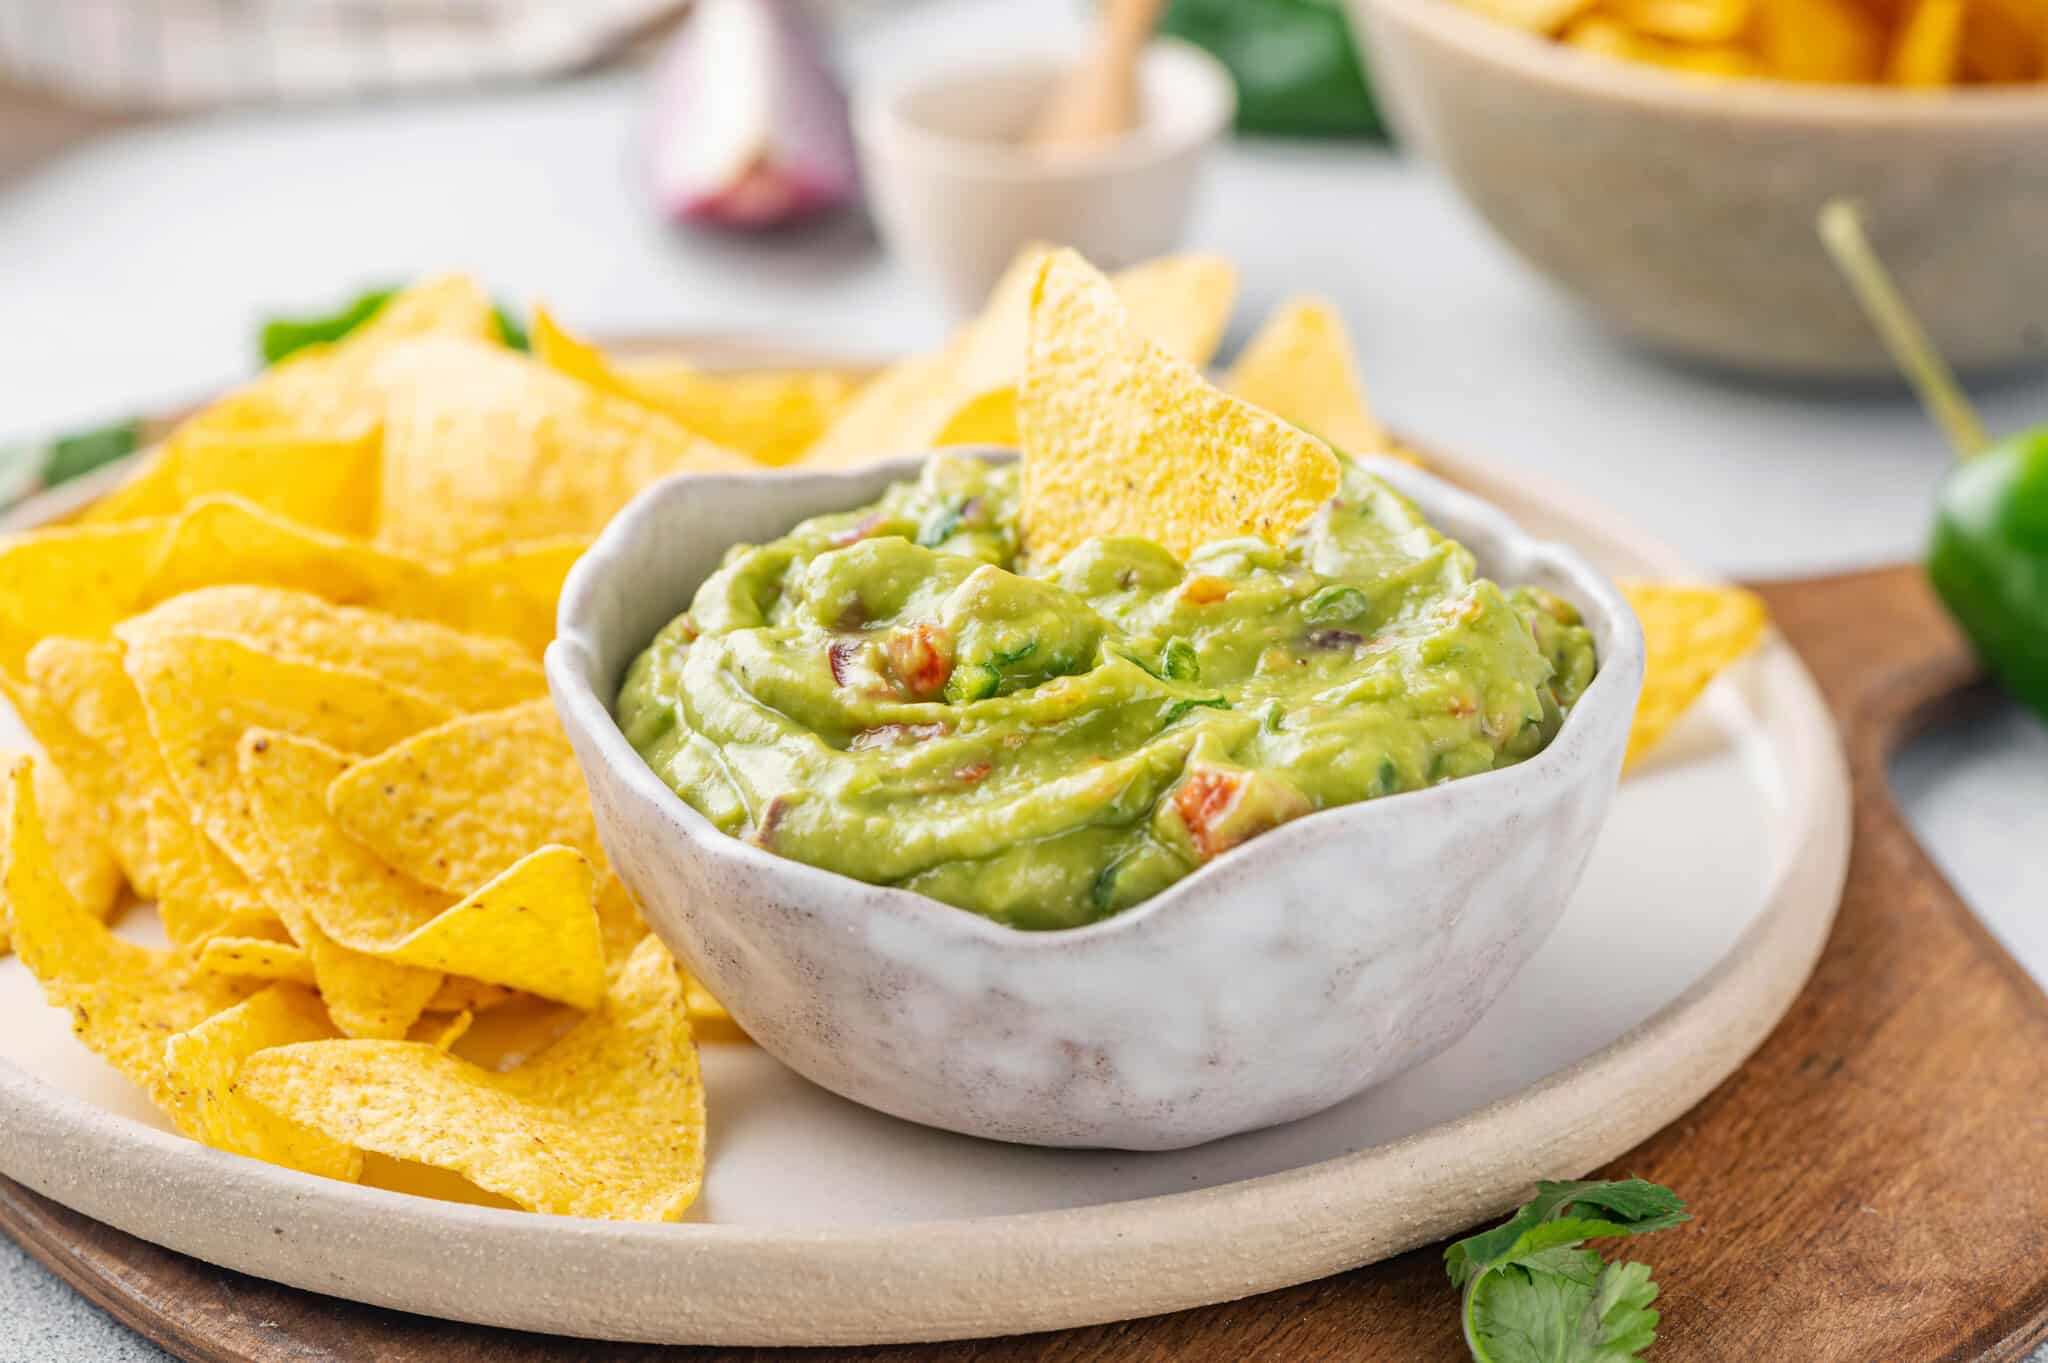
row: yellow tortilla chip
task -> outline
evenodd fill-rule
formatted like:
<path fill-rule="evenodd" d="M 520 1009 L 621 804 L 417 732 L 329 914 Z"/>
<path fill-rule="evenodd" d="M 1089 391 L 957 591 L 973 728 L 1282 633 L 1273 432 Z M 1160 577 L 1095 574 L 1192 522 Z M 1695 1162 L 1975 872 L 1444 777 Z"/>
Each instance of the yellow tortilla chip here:
<path fill-rule="evenodd" d="M 62 527 L 0 537 L 0 670 L 18 673 L 29 650 L 39 639 L 53 635 L 102 639 L 140 604 L 145 573 L 163 545 L 169 523 L 160 521 L 144 521 L 121 525 Z"/>
<path fill-rule="evenodd" d="M 534 357 L 545 365 L 582 382 L 669 417 L 686 430 L 766 464 L 777 465 L 790 463 L 818 438 L 856 385 L 847 375 L 826 371 L 707 373 L 677 356 L 652 357 L 613 363 L 596 347 L 565 332 L 543 306 L 534 306 L 530 330 Z"/>
<path fill-rule="evenodd" d="M 1623 590 L 1642 625 L 1646 643 L 1647 664 L 1643 689 L 1630 735 L 1625 767 L 1631 766 L 1662 739 L 1719 673 L 1750 651 L 1762 638 L 1769 620 L 1766 609 L 1757 595 L 1736 587 L 1641 583 L 1624 583 Z"/>
<path fill-rule="evenodd" d="M 519 540 L 597 532 L 636 492 L 671 472 L 752 469 L 752 461 L 695 436 L 668 418 L 559 374 L 521 355 L 493 346 L 429 338 L 393 347 L 382 365 L 389 396 L 386 417 L 379 541 L 391 549 L 431 556 L 451 556 Z"/>
<path fill-rule="evenodd" d="M 1867 83 L 1879 79 L 1885 55 L 1885 35 L 1876 14 L 1852 0 L 1755 0 L 1752 40 L 1764 67 L 1775 78 L 1797 81 L 1840 83 Z"/>
<path fill-rule="evenodd" d="M 658 941 L 650 937 L 637 948 L 598 1010 L 539 1055 L 507 1073 L 493 1073 L 423 1043 L 338 1041 L 315 1042 L 261 1052 L 246 1062 L 239 1091 L 282 1115 L 369 1151 L 453 1171 L 529 1210 L 562 1215 L 659 1222 L 677 1220 L 697 1197 L 704 1165 L 704 1097 L 678 971 Z"/>
<path fill-rule="evenodd" d="M 134 520 L 164 518 L 175 514 L 181 503 L 180 476 L 163 443 L 133 457 L 128 472 L 121 482 L 78 515 L 73 522 L 78 525 L 113 524 Z"/>
<path fill-rule="evenodd" d="M 233 977 L 311 986 L 316 982 L 311 960 L 305 949 L 293 942 L 256 937 L 230 937 L 216 936 L 204 942 L 196 957 L 203 968 L 214 973 Z"/>
<path fill-rule="evenodd" d="M 154 897 L 157 888 L 149 850 L 146 805 L 135 796 L 130 782 L 104 747 L 78 731 L 57 703 L 25 679 L 0 668 L 0 697 L 9 703 L 25 729 L 42 750 L 51 768 L 61 771 L 79 800 L 89 812 L 126 880 L 141 897 Z"/>
<path fill-rule="evenodd" d="M 328 806 L 342 829 L 383 861 L 423 883 L 457 895 L 486 882 L 538 847 L 556 843 L 576 848 L 597 865 L 605 865 L 582 773 L 550 703 L 543 700 L 487 714 L 466 716 L 421 733 L 347 770 L 327 793 Z"/>
<path fill-rule="evenodd" d="M 457 710 L 494 710 L 547 693 L 541 668 L 514 642 L 360 608 L 336 606 L 310 594 L 253 586 L 222 586 L 183 593 L 116 627 L 116 636 L 132 648 L 154 640 L 200 635 L 237 639 L 280 659 L 362 671 L 412 689 Z"/>
<path fill-rule="evenodd" d="M 1049 259 L 1034 302 L 1030 359 L 1020 393 L 1019 414 L 1023 444 L 1023 525 L 1029 552 L 1038 562 L 1051 562 L 1093 535 L 1133 535 L 1151 539 L 1181 557 L 1212 540 L 1255 534 L 1277 543 L 1337 492 L 1340 469 L 1332 449 L 1268 413 L 1212 388 L 1198 371 L 1133 332 L 1107 281 L 1075 253 L 1063 250 Z"/>
<path fill-rule="evenodd" d="M 166 454 L 175 466 L 177 508 L 208 495 L 234 495 L 277 516 L 308 527 L 346 536 L 365 537 L 374 529 L 381 445 L 373 432 L 346 439 L 324 439 L 283 431 L 204 433 L 170 443 Z"/>
<path fill-rule="evenodd" d="M 355 1182 L 360 1177 L 363 1157 L 348 1145 L 285 1120 L 240 1095 L 235 1078 L 248 1057 L 274 1047 L 333 1039 L 338 1035 L 318 999 L 301 987 L 275 984 L 164 1042 L 170 1112 L 180 1129 L 215 1148 L 326 1177 Z"/>
<path fill-rule="evenodd" d="M 458 903 L 394 869 L 347 835 L 327 811 L 326 791 L 350 764 L 347 756 L 324 745 L 258 729 L 244 735 L 237 754 L 241 778 L 262 821 L 271 859 L 294 896 L 326 936 L 353 951 L 424 970 L 450 972 L 585 1008 L 595 1006 L 604 987 L 604 959 L 594 898 L 594 875 L 587 859 L 569 847 L 545 847 L 533 852 Z"/>
<path fill-rule="evenodd" d="M 451 706 L 363 671 L 279 658 L 234 640 L 210 636 L 175 636 L 142 640 L 127 648 L 123 662 L 141 700 L 174 788 L 210 838 L 246 871 L 265 860 L 241 796 L 235 751 L 244 731 L 259 728 L 302 736 L 351 753 L 374 753 L 452 717 Z"/>
<path fill-rule="evenodd" d="M 80 909 L 97 918 L 108 919 L 126 886 L 123 872 L 101 832 L 101 816 L 51 761 L 36 762 L 34 776 L 37 804 L 47 843 L 62 882 Z"/>
<path fill-rule="evenodd" d="M 457 272 L 427 277 L 399 291 L 362 324 L 337 343 L 336 349 L 348 352 L 371 350 L 392 342 L 425 336 L 443 336 L 497 344 L 501 338 L 491 297 L 475 279 Z"/>
<path fill-rule="evenodd" d="M 1753 7 L 1752 0 L 1602 0 L 1603 8 L 1628 27 L 1644 35 L 1689 44 L 1726 44 L 1739 40 L 1750 23 Z"/>
<path fill-rule="evenodd" d="M 1391 445 L 1383 428 L 1374 417 L 1357 376 L 1351 349 L 1341 320 L 1327 302 L 1312 298 L 1292 299 L 1272 313 L 1232 368 L 1224 386 L 1234 395 L 1350 454 L 1389 453 Z"/>
<path fill-rule="evenodd" d="M 1016 387 L 1024 368 L 1029 335 L 1032 290 L 1051 249 L 1032 245 L 1021 251 L 995 286 L 981 315 L 954 332 L 939 352 L 894 365 L 857 392 L 822 438 L 805 454 L 803 462 L 829 466 L 849 466 L 944 445 L 972 443 L 1017 444 Z M 1196 367 L 1208 363 L 1227 324 L 1237 287 L 1234 266 L 1220 256 L 1192 254 L 1163 257 L 1116 274 L 1111 282 L 1130 314 L 1134 329 Z"/>
<path fill-rule="evenodd" d="M 428 1014 L 445 1014 L 463 1012 L 481 1014 L 519 996 L 505 987 L 449 975 L 425 1005 Z"/>
<path fill-rule="evenodd" d="M 432 1045 L 439 1051 L 448 1052 L 470 1032 L 475 1020 L 475 1013 L 466 1009 L 453 1015 L 437 1018 L 423 1017 L 407 1040 L 422 1041 Z"/>
<path fill-rule="evenodd" d="M 137 818 L 145 835 L 147 876 L 167 935 L 179 947 L 190 948 L 219 933 L 247 934 L 273 916 L 244 876 L 196 826 L 163 761 L 140 697 L 125 671 L 120 647 L 114 643 L 52 638 L 37 645 L 28 661 L 33 683 L 62 710 L 71 726 L 106 752 L 119 779 L 112 827 Z"/>
<path fill-rule="evenodd" d="M 1909 87 L 1939 88 L 1954 84 L 1959 77 L 1966 7 L 1963 0 L 1915 0 L 1896 36 L 1886 62 L 1886 78 L 1893 83 Z"/>
<path fill-rule="evenodd" d="M 156 951 L 124 941 L 72 900 L 57 874 L 35 805 L 32 761 L 16 760 L 1 791 L 0 900 L 4 900 L 17 955 L 42 986 L 49 1003 L 71 1011 L 77 1037 L 143 1088 L 157 1104 L 177 1115 L 176 1092 L 165 1065 L 164 1040 L 239 1002 L 248 991 L 243 985 L 206 973 L 180 954 Z"/>
<path fill-rule="evenodd" d="M 439 566 L 434 583 L 448 605 L 431 613 L 431 617 L 461 628 L 508 638 L 536 657 L 554 637 L 557 603 L 568 571 L 590 544 L 587 536 L 569 536 L 522 542 L 449 560 Z"/>
<path fill-rule="evenodd" d="M 222 495 L 195 501 L 176 520 L 140 594 L 142 602 L 150 605 L 200 588 L 232 584 L 251 584 L 309 593 L 335 603 L 376 605 L 409 615 L 422 614 L 395 604 L 431 595 L 426 567 L 410 558 L 284 520 L 240 498 Z"/>

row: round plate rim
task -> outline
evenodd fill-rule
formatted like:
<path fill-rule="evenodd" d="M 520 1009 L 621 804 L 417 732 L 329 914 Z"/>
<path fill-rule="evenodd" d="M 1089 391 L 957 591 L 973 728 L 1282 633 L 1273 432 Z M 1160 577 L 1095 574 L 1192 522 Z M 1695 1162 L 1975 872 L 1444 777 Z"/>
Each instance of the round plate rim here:
<path fill-rule="evenodd" d="M 1125 1319 L 1249 1296 L 1356 1267 L 1438 1239 L 1515 1203 L 1538 1177 L 1574 1177 L 1616 1158 L 1683 1113 L 1737 1067 L 1776 1025 L 1810 974 L 1838 907 L 1850 842 L 1849 783 L 1840 743 L 1815 683 L 1791 651 L 1776 643 L 1764 657 L 1803 749 L 1784 760 L 1812 774 L 1815 788 L 1776 891 L 1726 954 L 1677 998 L 1599 1050 L 1509 1096 L 1400 1140 L 1277 1173 L 1182 1193 L 1060 1210 L 868 1227 L 783 1228 L 583 1221 L 447 1203 L 316 1178 L 210 1149 L 56 1091 L 0 1057 L 0 1173 L 61 1204 L 151 1242 L 239 1271 L 380 1306 L 513 1329 L 649 1342 L 751 1346 L 876 1344 L 1031 1332 Z M 1587 497 L 1522 471 L 1432 452 L 1432 467 L 1490 500 L 1541 507 L 1668 576 L 1698 577 L 1678 554 Z M 119 474 L 112 468 L 23 504 L 0 521 L 9 529 L 71 515 Z M 1041 1284 L 1047 1262 L 1063 1265 L 1058 1290 L 1014 1291 L 1018 1280 Z M 800 352 L 779 362 L 832 367 Z M 785 351 L 756 340 L 748 358 Z"/>

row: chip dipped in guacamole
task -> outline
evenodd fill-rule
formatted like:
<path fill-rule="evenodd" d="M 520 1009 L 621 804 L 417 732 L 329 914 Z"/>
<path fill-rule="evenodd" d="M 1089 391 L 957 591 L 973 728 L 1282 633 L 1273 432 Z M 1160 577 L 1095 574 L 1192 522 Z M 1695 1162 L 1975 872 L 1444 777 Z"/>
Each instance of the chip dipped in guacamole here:
<path fill-rule="evenodd" d="M 1336 493 L 1283 543 L 1237 537 L 1201 545 L 1183 561 L 1142 537 L 1091 537 L 1049 563 L 1019 557 L 1019 468 L 943 454 L 871 505 L 806 521 L 773 543 L 739 546 L 630 668 L 616 706 L 622 729 L 659 776 L 719 828 L 778 854 L 874 883 L 901 886 L 1025 930 L 1078 927 L 1134 905 L 1265 830 L 1317 810 L 1408 791 L 1519 762 L 1542 750 L 1596 671 L 1593 641 L 1571 604 L 1530 587 L 1508 591 L 1477 575 L 1472 554 L 1430 527 L 1411 503 L 1348 458 Z"/>

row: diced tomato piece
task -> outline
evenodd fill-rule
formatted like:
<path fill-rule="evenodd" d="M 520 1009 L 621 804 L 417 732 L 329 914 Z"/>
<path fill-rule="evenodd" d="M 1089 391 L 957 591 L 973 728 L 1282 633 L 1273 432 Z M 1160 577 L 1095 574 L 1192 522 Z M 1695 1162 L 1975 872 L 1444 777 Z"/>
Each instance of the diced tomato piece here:
<path fill-rule="evenodd" d="M 952 671 L 952 640 L 945 628 L 929 623 L 919 623 L 913 627 L 892 632 L 884 642 L 884 654 L 891 677 L 910 698 L 923 700 L 934 699 L 941 694 Z"/>
<path fill-rule="evenodd" d="M 1174 804 L 1194 840 L 1200 859 L 1207 861 L 1234 844 L 1224 841 L 1221 832 L 1225 816 L 1242 791 L 1243 779 L 1242 774 L 1203 768 L 1190 772 L 1173 793 Z"/>

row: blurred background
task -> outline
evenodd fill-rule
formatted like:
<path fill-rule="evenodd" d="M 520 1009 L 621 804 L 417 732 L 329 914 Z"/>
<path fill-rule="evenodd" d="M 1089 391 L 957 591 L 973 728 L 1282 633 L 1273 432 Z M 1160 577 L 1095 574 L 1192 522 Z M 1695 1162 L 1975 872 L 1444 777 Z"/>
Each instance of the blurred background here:
<path fill-rule="evenodd" d="M 1845 191 L 1871 201 L 1872 233 L 1941 344 L 1963 363 L 1994 434 L 2048 421 L 2048 4 L 2041 0 L 1468 0 L 1175 0 L 1150 18 L 1200 51 L 1158 43 L 1144 61 L 1136 128 L 1094 148 L 1037 156 L 1013 141 L 1096 29 L 1096 5 L 1042 0 L 0 0 L 0 443 L 41 468 L 52 438 L 176 406 L 238 382 L 260 365 L 265 322 L 332 313 L 359 294 L 448 268 L 472 271 L 515 311 L 537 297 L 585 335 L 737 336 L 812 358 L 880 359 L 936 344 L 1014 247 L 1033 235 L 1074 241 L 1109 266 L 1174 248 L 1218 251 L 1236 263 L 1242 289 L 1222 357 L 1282 298 L 1318 293 L 1344 318 L 1379 415 L 1407 439 L 1523 468 L 1614 506 L 1711 573 L 1784 576 L 1919 557 L 1949 455 L 1902 385 L 1810 228 L 1821 200 Z M 1981 904 L 2039 902 L 2048 880 L 2014 858 L 1952 849 L 2048 833 L 2048 732 L 2018 707 L 1993 707 L 1908 757 L 1900 775 L 1963 885 Z M 1997 929 L 2048 977 L 2048 921 L 2015 910 Z"/>

